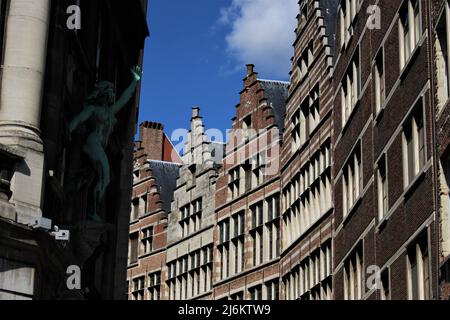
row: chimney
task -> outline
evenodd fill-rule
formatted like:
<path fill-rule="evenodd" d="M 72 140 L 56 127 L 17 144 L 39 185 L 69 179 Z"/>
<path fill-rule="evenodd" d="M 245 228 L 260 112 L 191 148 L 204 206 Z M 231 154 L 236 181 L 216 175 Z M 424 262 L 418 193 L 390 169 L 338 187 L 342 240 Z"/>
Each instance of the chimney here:
<path fill-rule="evenodd" d="M 196 107 L 192 108 L 192 117 L 193 119 L 201 117 L 200 116 L 200 109 L 199 107 Z"/>
<path fill-rule="evenodd" d="M 163 161 L 164 143 L 164 129 L 162 123 L 151 122 L 145 121 L 140 126 L 140 136 L 141 146 L 144 150 L 147 155 L 148 159 L 152 160 Z"/>
<path fill-rule="evenodd" d="M 248 76 L 254 73 L 254 68 L 256 67 L 252 64 L 248 64 L 246 65 L 247 67 L 247 76 Z"/>

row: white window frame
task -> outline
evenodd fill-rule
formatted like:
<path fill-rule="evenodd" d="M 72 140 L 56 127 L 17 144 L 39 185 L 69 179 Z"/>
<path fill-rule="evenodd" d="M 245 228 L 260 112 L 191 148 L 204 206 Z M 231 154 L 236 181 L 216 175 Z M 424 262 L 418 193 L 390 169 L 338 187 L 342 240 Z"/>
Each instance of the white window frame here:
<path fill-rule="evenodd" d="M 422 34 L 422 16 L 421 0 L 405 0 L 402 6 L 398 15 L 399 44 L 400 62 L 400 69 L 402 70 L 408 63 L 414 51 L 418 45 L 420 41 Z M 402 14 L 405 9 L 408 27 L 408 32 L 409 33 L 405 34 L 405 21 L 402 20 Z M 417 18 L 415 15 L 413 3 L 417 3 L 419 12 Z M 405 46 L 408 44 L 408 47 Z M 404 40 L 408 40 L 407 42 Z"/>
<path fill-rule="evenodd" d="M 344 128 L 347 122 L 355 108 L 358 101 L 361 88 L 361 65 L 359 47 L 358 47 L 344 76 L 341 82 L 341 112 L 342 128 Z"/>
<path fill-rule="evenodd" d="M 362 175 L 363 175 L 362 164 L 362 155 L 361 146 L 359 145 L 352 153 L 348 161 L 343 170 L 342 174 L 343 192 L 343 217 L 346 218 L 347 217 L 361 195 L 363 186 Z"/>
<path fill-rule="evenodd" d="M 443 55 L 436 56 L 436 66 L 439 79 L 438 80 L 438 107 L 441 108 L 445 105 L 450 97 L 450 34 L 449 30 L 450 26 L 450 5 L 448 0 L 444 1 L 444 9 L 438 23 L 439 24 L 443 22 L 444 24 L 443 28 L 439 28 L 438 33 L 441 29 L 444 32 L 443 37 L 446 42 L 446 47 L 442 49 L 441 39 L 437 33 L 436 38 L 436 52 L 441 54 L 443 50 L 446 50 L 447 55 L 446 59 Z M 441 70 L 441 66 L 446 70 Z M 440 85 L 443 81 L 444 86 Z"/>
<path fill-rule="evenodd" d="M 402 147 L 403 171 L 404 188 L 407 189 L 421 171 L 427 160 L 426 142 L 426 122 L 424 106 L 424 98 L 422 95 L 415 103 L 411 112 L 403 126 L 402 135 Z M 422 121 L 422 129 L 424 148 L 424 163 L 420 163 L 420 141 L 419 130 L 416 115 L 420 114 Z M 408 148 L 408 141 L 406 130 L 411 130 L 411 136 L 413 147 L 413 168 L 410 168 L 409 163 L 409 158 L 410 156 Z M 410 170 L 413 169 L 413 173 L 410 178 Z"/>
<path fill-rule="evenodd" d="M 376 58 L 374 68 L 375 95 L 376 114 L 378 114 L 381 110 L 385 101 L 386 97 L 385 71 L 384 48 L 382 48 Z M 381 61 L 381 66 L 379 64 Z"/>
<path fill-rule="evenodd" d="M 346 47 L 353 34 L 353 24 L 358 10 L 359 0 L 342 0 L 339 7 L 340 31 L 340 40 L 341 48 Z M 345 1 L 345 11 L 342 5 Z"/>
<path fill-rule="evenodd" d="M 388 186 L 388 179 L 387 156 L 385 153 L 378 163 L 377 172 L 377 185 L 378 195 L 377 200 L 378 198 L 378 213 L 379 221 L 381 221 L 387 216 L 389 204 L 388 203 L 389 199 Z M 380 166 L 383 165 L 384 177 L 382 175 Z"/>
<path fill-rule="evenodd" d="M 407 282 L 408 300 L 413 300 L 414 296 L 412 285 L 412 277 L 417 277 L 418 295 L 418 300 L 423 300 L 431 298 L 431 292 L 426 292 L 424 275 L 425 277 L 425 268 L 427 268 L 428 275 L 429 281 L 429 291 L 432 285 L 430 280 L 432 276 L 431 274 L 430 261 L 430 246 L 427 235 L 427 257 L 428 265 L 424 264 L 424 255 L 420 246 L 420 242 L 416 242 L 414 245 L 415 250 L 415 254 L 414 258 L 417 265 L 417 274 L 412 274 L 411 257 L 409 253 L 406 255 L 407 265 Z"/>

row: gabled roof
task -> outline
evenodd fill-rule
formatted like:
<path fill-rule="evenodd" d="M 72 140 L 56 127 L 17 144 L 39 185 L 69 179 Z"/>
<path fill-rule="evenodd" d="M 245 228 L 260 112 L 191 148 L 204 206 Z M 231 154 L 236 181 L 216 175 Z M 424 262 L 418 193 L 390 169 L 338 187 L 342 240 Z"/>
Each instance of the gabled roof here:
<path fill-rule="evenodd" d="M 288 98 L 288 92 L 289 82 L 278 81 L 274 80 L 270 80 L 258 79 L 261 87 L 264 91 L 264 95 L 267 100 L 268 105 L 272 107 L 274 114 L 275 118 L 275 122 L 281 132 L 285 131 L 284 130 L 284 120 L 286 112 L 286 102 Z"/>
<path fill-rule="evenodd" d="M 180 164 L 165 162 L 150 160 L 149 163 L 150 168 L 152 171 L 156 181 L 162 202 L 162 207 L 168 214 L 171 210 L 171 203 L 173 199 L 174 190 L 176 186 L 176 181 L 179 176 L 179 172 Z"/>

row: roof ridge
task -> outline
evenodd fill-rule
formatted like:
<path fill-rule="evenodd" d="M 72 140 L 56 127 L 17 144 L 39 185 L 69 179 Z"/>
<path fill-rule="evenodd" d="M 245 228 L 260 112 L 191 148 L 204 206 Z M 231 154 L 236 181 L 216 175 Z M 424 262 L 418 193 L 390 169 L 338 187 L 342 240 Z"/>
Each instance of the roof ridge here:
<path fill-rule="evenodd" d="M 263 82 L 281 83 L 282 84 L 290 84 L 290 82 L 288 81 L 279 80 L 263 79 L 257 79 L 258 81 Z"/>
<path fill-rule="evenodd" d="M 178 166 L 182 165 L 182 163 L 178 163 L 174 162 L 164 161 L 158 160 L 148 159 L 148 162 L 160 164 L 165 164 L 169 165 Z"/>

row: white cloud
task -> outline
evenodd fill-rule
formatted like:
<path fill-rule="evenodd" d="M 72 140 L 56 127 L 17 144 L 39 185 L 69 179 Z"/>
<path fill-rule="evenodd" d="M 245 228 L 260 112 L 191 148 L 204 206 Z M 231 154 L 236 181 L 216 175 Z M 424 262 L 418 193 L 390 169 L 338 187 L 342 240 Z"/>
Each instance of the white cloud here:
<path fill-rule="evenodd" d="M 219 24 L 228 25 L 232 28 L 226 37 L 227 50 L 240 65 L 251 63 L 255 64 L 258 72 L 264 77 L 275 77 L 284 79 L 287 78 L 291 67 L 290 59 L 293 54 L 292 44 L 295 39 L 296 17 L 298 13 L 298 0 L 232 0 L 232 3 L 227 7 L 222 9 Z"/>

